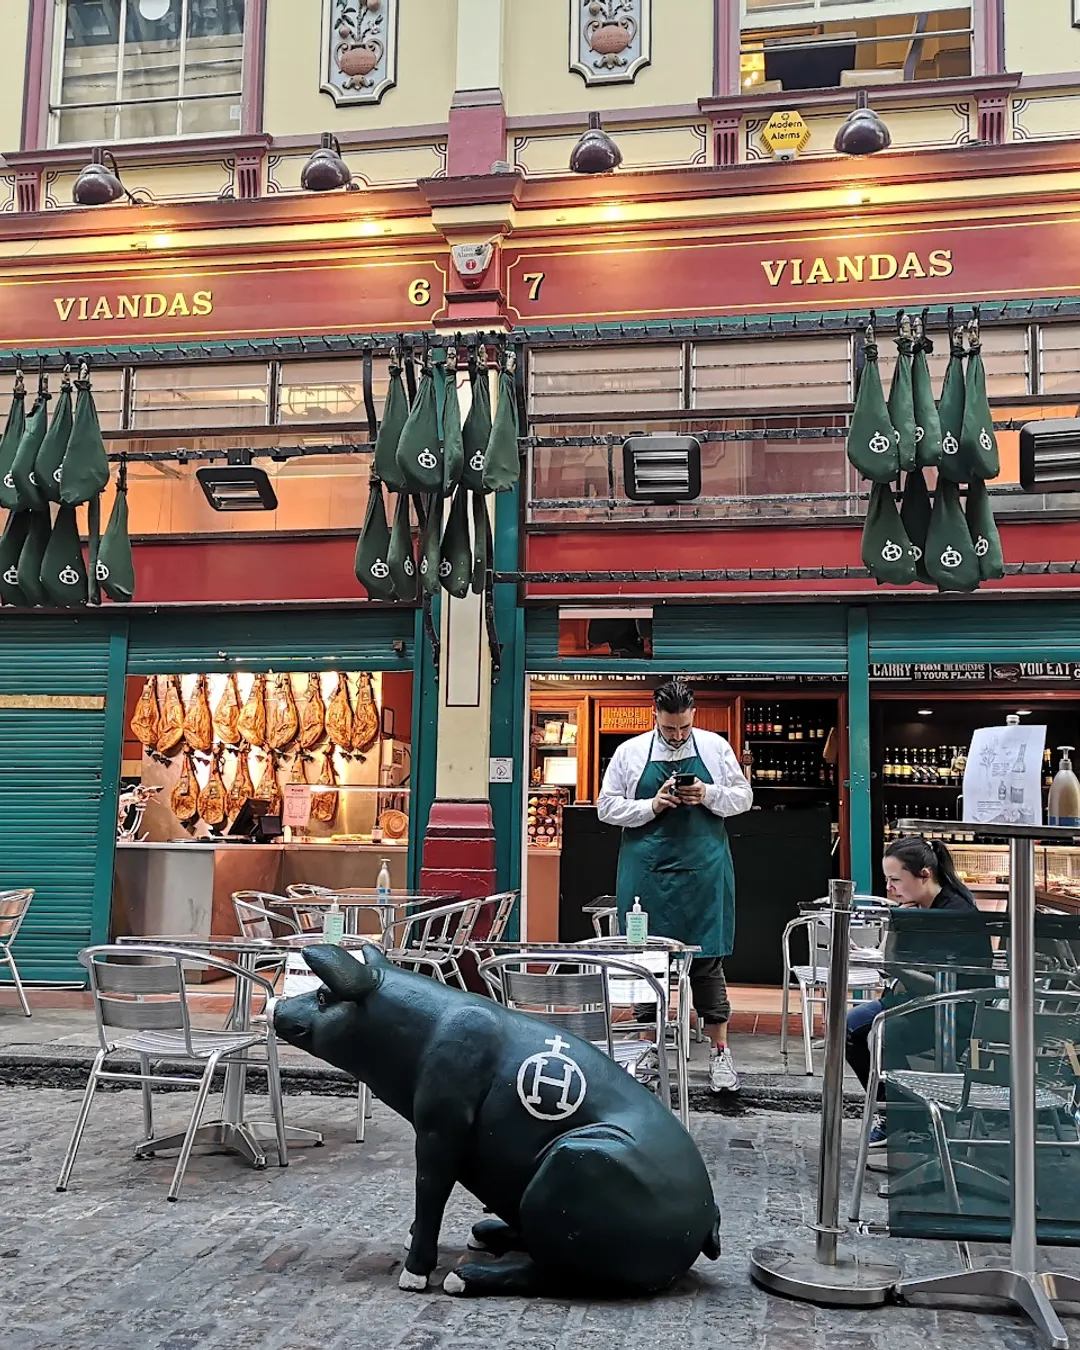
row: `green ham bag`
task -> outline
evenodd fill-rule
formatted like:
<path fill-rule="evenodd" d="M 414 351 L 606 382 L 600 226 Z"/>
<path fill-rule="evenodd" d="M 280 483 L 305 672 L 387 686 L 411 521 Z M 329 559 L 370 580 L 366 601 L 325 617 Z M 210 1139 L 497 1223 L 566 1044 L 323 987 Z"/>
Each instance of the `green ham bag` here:
<path fill-rule="evenodd" d="M 0 438 L 0 505 L 8 510 L 17 510 L 17 497 L 11 471 L 15 455 L 19 447 L 25 425 L 25 390 L 21 373 L 17 376 L 2 438 Z"/>
<path fill-rule="evenodd" d="M 50 501 L 57 503 L 61 501 L 61 488 L 60 484 L 61 468 L 69 440 L 73 422 L 72 395 L 72 386 L 69 379 L 64 379 L 57 397 L 52 416 L 38 452 L 34 471 L 36 482 L 42 494 Z"/>
<path fill-rule="evenodd" d="M 487 571 L 492 551 L 490 527 L 486 499 L 482 492 L 476 491 L 471 494 L 471 500 L 473 524 L 473 553 L 471 587 L 474 594 L 480 595 L 485 592 Z"/>
<path fill-rule="evenodd" d="M 404 488 L 404 482 L 397 464 L 396 454 L 401 435 L 409 414 L 408 402 L 402 375 L 402 368 L 398 361 L 396 352 L 391 352 L 389 368 L 389 382 L 381 422 L 377 434 L 374 451 L 374 472 L 390 492 L 401 492 Z"/>
<path fill-rule="evenodd" d="M 71 432 L 61 468 L 61 500 L 65 505 L 74 506 L 84 504 L 104 491 L 110 480 L 110 470 L 90 381 L 85 371 L 76 382 L 77 393 Z"/>
<path fill-rule="evenodd" d="M 899 460 L 897 434 L 890 419 L 882 387 L 878 359 L 878 349 L 872 338 L 872 329 L 867 328 L 869 336 L 864 348 L 865 361 L 860 379 L 847 442 L 848 460 L 863 477 L 874 483 L 892 483 L 899 475 Z"/>
<path fill-rule="evenodd" d="M 978 562 L 981 580 L 993 580 L 1005 577 L 1005 567 L 1000 537 L 994 518 L 991 502 L 986 485 L 982 480 L 976 479 L 969 483 L 967 491 L 966 519 Z"/>
<path fill-rule="evenodd" d="M 485 454 L 483 487 L 486 492 L 501 492 L 513 489 L 518 480 L 520 469 L 514 372 L 515 356 L 510 352 L 499 378 L 498 399 Z"/>
<path fill-rule="evenodd" d="M 441 495 L 443 487 L 443 449 L 440 439 L 436 384 L 429 365 L 422 373 L 415 402 L 402 429 L 396 452 L 396 461 L 399 477 L 408 493 L 422 496 Z"/>
<path fill-rule="evenodd" d="M 463 428 L 464 460 L 462 482 L 472 492 L 482 492 L 486 451 L 492 428 L 489 376 L 486 364 L 481 360 L 480 367 L 471 387 L 471 404 Z"/>
<path fill-rule="evenodd" d="M 926 569 L 933 583 L 942 591 L 972 591 L 978 587 L 980 579 L 979 562 L 960 500 L 959 487 L 950 480 L 939 478 L 936 489 L 934 505 L 928 530 L 925 557 Z"/>
<path fill-rule="evenodd" d="M 968 480 L 993 480 L 1000 474 L 1000 458 L 986 388 L 986 379 L 977 323 L 973 327 L 969 347 L 965 380 L 965 400 L 960 439 L 960 453 L 966 464 Z"/>
<path fill-rule="evenodd" d="M 131 603 L 135 593 L 135 571 L 129 531 L 126 469 L 122 463 L 114 502 L 108 523 L 97 548 L 94 560 L 93 579 L 109 599 L 116 603 Z"/>
<path fill-rule="evenodd" d="M 899 469 L 903 472 L 909 472 L 915 468 L 917 460 L 916 429 L 913 400 L 912 369 L 913 342 L 906 332 L 896 339 L 897 353 L 887 407 L 890 420 L 897 435 L 897 449 Z"/>
<path fill-rule="evenodd" d="M 17 584 L 29 605 L 42 606 L 50 603 L 50 598 L 41 583 L 41 570 L 45 551 L 50 541 L 52 529 L 49 510 L 28 512 L 29 523 L 17 566 Z"/>
<path fill-rule="evenodd" d="M 891 486 L 887 484 L 876 484 L 872 487 L 862 539 L 862 561 L 879 584 L 907 585 L 916 580 L 916 566 L 911 545 L 896 507 Z"/>
<path fill-rule="evenodd" d="M 370 598 L 390 600 L 395 599 L 395 589 L 389 565 L 390 531 L 387 519 L 382 486 L 374 476 L 369 484 L 369 495 L 364 524 L 357 545 L 354 563 L 355 576 L 367 591 Z"/>
<path fill-rule="evenodd" d="M 462 480 L 464 469 L 464 452 L 463 435 L 457 379 L 457 368 L 451 351 L 446 362 L 442 431 L 442 440 L 444 457 L 442 495 L 449 498 Z"/>
<path fill-rule="evenodd" d="M 932 502 L 927 488 L 923 471 L 917 469 L 907 474 L 900 511 L 901 520 L 907 533 L 915 562 L 917 579 L 926 584 L 933 584 L 925 565 L 925 553 L 927 536 L 932 512 Z"/>
<path fill-rule="evenodd" d="M 915 343 L 912 361 L 912 390 L 915 425 L 917 468 L 939 467 L 942 455 L 942 433 L 929 370 L 928 355 L 933 349 L 932 341 L 921 331 Z"/>
<path fill-rule="evenodd" d="M 427 595 L 434 595 L 439 591 L 441 559 L 440 553 L 443 518 L 443 508 L 441 498 L 433 497 L 426 502 L 426 519 L 421 533 L 420 548 L 419 578 L 422 589 Z"/>
<path fill-rule="evenodd" d="M 42 558 L 40 577 L 41 586 L 51 604 L 66 607 L 85 606 L 88 602 L 88 577 L 83 557 L 75 507 L 61 505 L 57 512 L 50 537 Z"/>
<path fill-rule="evenodd" d="M 473 556 L 470 542 L 469 525 L 468 492 L 464 486 L 459 486 L 451 503 L 442 535 L 439 574 L 441 586 L 452 596 L 461 600 L 468 594 L 472 577 Z"/>
<path fill-rule="evenodd" d="M 0 539 L 0 600 L 7 605 L 26 607 L 31 604 L 19 586 L 17 572 L 18 564 L 30 525 L 30 513 L 11 511 Z"/>
<path fill-rule="evenodd" d="M 939 423 L 942 436 L 942 455 L 938 467 L 940 475 L 955 483 L 965 483 L 969 476 L 965 457 L 962 452 L 961 439 L 964 419 L 965 385 L 963 329 L 955 329 L 950 332 L 950 356 L 943 382 L 938 408 Z"/>
<path fill-rule="evenodd" d="M 412 535 L 408 494 L 400 493 L 397 500 L 387 556 L 387 561 L 394 592 L 398 600 L 413 604 L 418 597 L 418 583 Z"/>
<path fill-rule="evenodd" d="M 43 385 L 26 420 L 23 434 L 10 470 L 19 509 L 42 510 L 47 512 L 49 499 L 42 491 L 37 481 L 35 470 L 37 459 L 47 428 L 48 391 Z"/>

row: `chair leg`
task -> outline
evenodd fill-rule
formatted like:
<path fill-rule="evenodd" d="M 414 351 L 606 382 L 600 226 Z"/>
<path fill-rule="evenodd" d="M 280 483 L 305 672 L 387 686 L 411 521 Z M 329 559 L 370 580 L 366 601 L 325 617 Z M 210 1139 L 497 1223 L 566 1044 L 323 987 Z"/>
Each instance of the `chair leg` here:
<path fill-rule="evenodd" d="M 197 1129 L 207 1101 L 213 1076 L 220 1058 L 220 1052 L 215 1052 L 209 1057 L 196 1095 L 196 1099 L 185 1135 L 167 1197 L 170 1202 L 176 1201 L 191 1154 Z"/>
<path fill-rule="evenodd" d="M 364 1144 L 366 1135 L 366 1120 L 369 1113 L 369 1091 L 366 1084 L 360 1082 L 358 1086 L 355 1142 Z"/>
<path fill-rule="evenodd" d="M 151 1072 L 148 1054 L 139 1054 L 140 1073 L 144 1076 L 141 1085 L 143 1116 L 144 1139 L 149 1140 L 153 1138 L 153 1116 L 151 1084 L 146 1080 Z"/>
<path fill-rule="evenodd" d="M 97 1083 L 97 1078 L 106 1055 L 106 1050 L 99 1050 L 92 1066 L 78 1116 L 56 1186 L 58 1192 L 66 1191 L 76 1155 L 88 1117 Z"/>
<path fill-rule="evenodd" d="M 805 982 L 800 981 L 800 986 L 805 1075 L 812 1076 L 814 1072 L 812 1039 L 813 1023 L 812 1003 L 809 994 L 808 987 Z"/>
<path fill-rule="evenodd" d="M 928 1102 L 927 1106 L 939 1159 L 946 1195 L 953 1213 L 961 1214 L 961 1207 L 956 1178 L 951 1155 L 948 1138 L 941 1112 L 936 1103 Z"/>
<path fill-rule="evenodd" d="M 780 1052 L 785 1072 L 787 1071 L 788 1040 L 789 1031 L 788 1024 L 789 1012 L 790 974 L 786 973 L 782 989 L 782 999 L 780 1045 Z"/>
<path fill-rule="evenodd" d="M 6 953 L 6 962 L 10 967 L 15 987 L 25 1017 L 31 1017 L 32 1013 L 26 997 L 24 988 L 14 959 L 9 949 L 5 949 Z"/>
<path fill-rule="evenodd" d="M 284 1119 L 280 1068 L 277 1054 L 276 1039 L 273 1029 L 269 1027 L 266 1045 L 268 1085 L 268 1094 L 276 1132 L 279 1166 L 284 1167 L 288 1165 L 287 1142 Z"/>

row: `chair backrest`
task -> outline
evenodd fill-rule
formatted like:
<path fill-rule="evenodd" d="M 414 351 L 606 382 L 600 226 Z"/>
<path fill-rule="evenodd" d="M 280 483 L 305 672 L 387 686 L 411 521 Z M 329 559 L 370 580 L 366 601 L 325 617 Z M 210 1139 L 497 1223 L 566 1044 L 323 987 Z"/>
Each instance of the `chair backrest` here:
<path fill-rule="evenodd" d="M 292 915 L 268 908 L 267 901 L 284 905 L 288 903 L 286 898 L 257 891 L 241 891 L 232 894 L 232 903 L 241 934 L 246 938 L 271 939 L 276 936 L 273 925 L 277 924 L 293 933 L 301 933 L 301 926 Z"/>
<path fill-rule="evenodd" d="M 606 981 L 603 972 L 534 973 L 530 971 L 504 968 L 502 972 L 503 1000 L 508 1007 L 535 1015 L 545 1022 L 591 1042 L 603 1044 L 610 1056 L 613 1052 L 611 1036 L 611 1020 Z"/>
<path fill-rule="evenodd" d="M 582 913 L 590 917 L 595 935 L 599 938 L 617 936 L 618 914 L 616 896 L 599 896 L 592 903 L 582 906 Z"/>
<path fill-rule="evenodd" d="M 130 1031 L 183 1030 L 187 1049 L 191 1049 L 190 1026 L 182 961 L 175 957 L 141 955 L 137 946 L 112 945 L 86 949 L 78 955 L 88 974 L 102 1048 L 109 1046 L 108 1028 Z"/>
<path fill-rule="evenodd" d="M 1034 1013 L 1034 1042 L 1036 1075 L 1041 1084 L 1059 1086 L 1075 1092 L 1080 1086 L 1080 996 L 1073 994 L 1071 1010 Z M 1011 1026 L 1007 1001 L 984 1000 L 976 1002 L 969 1043 L 969 1058 L 966 1074 L 967 1082 L 1008 1086 L 1010 1081 Z"/>
<path fill-rule="evenodd" d="M 494 944 L 502 941 L 518 897 L 518 891 L 509 891 L 486 897 L 480 901 L 476 919 L 486 910 L 493 910 L 487 933 L 478 940 L 480 945 Z"/>
<path fill-rule="evenodd" d="M 0 891 L 0 946 L 6 946 L 14 940 L 24 919 L 34 895 L 34 889 Z"/>
<path fill-rule="evenodd" d="M 459 958 L 470 941 L 482 901 L 478 899 L 470 899 L 416 913 L 394 922 L 394 946 L 418 953 L 429 953 L 436 951 L 447 958 Z M 396 935 L 400 930 L 401 938 L 400 943 Z"/>

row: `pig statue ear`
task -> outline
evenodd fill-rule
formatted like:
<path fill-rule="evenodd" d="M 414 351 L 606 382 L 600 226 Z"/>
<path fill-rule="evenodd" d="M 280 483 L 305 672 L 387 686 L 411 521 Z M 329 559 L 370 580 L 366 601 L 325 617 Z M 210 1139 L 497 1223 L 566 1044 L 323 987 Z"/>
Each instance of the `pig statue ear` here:
<path fill-rule="evenodd" d="M 303 949 L 303 957 L 309 967 L 337 998 L 359 1002 L 368 996 L 381 982 L 383 958 L 376 948 L 367 945 L 363 949 L 364 962 L 360 962 L 353 954 L 335 945 L 321 944 Z"/>

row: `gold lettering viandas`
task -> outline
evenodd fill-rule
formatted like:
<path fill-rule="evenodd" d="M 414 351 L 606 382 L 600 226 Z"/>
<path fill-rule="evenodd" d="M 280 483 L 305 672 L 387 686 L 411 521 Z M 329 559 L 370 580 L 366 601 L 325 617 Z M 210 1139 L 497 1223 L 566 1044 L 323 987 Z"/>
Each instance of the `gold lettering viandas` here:
<path fill-rule="evenodd" d="M 170 294 L 158 292 L 87 296 L 54 297 L 53 303 L 61 323 L 88 322 L 106 320 L 122 321 L 208 315 L 213 312 L 214 300 L 212 290 L 200 290 L 193 292 L 177 292 Z"/>
<path fill-rule="evenodd" d="M 763 259 L 760 264 L 770 287 L 776 289 L 786 286 L 844 285 L 869 281 L 882 281 L 951 276 L 954 269 L 952 249 L 934 249 L 924 253 L 909 251 L 905 253 L 878 252 L 863 254 Z"/>

